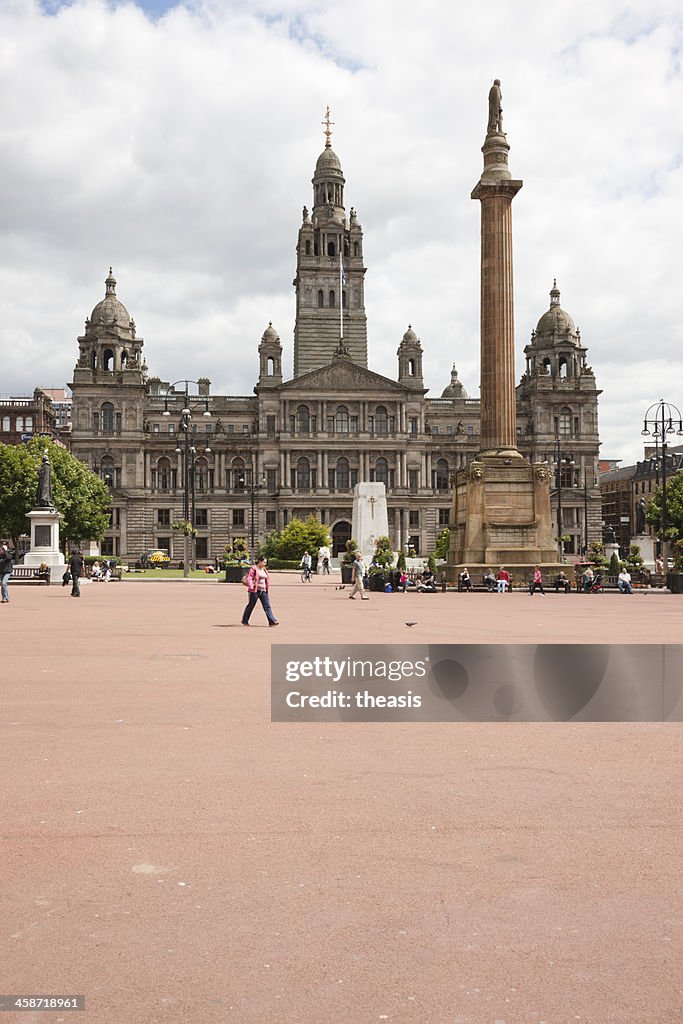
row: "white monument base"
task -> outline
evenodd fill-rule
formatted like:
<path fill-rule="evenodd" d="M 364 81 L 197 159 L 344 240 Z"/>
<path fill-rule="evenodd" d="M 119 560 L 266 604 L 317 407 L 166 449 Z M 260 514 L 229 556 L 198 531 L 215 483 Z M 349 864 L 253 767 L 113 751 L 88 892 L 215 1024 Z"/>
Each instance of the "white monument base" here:
<path fill-rule="evenodd" d="M 39 568 L 41 564 L 46 564 L 50 569 L 50 576 L 51 584 L 61 584 L 63 575 L 67 568 L 59 544 L 59 523 L 63 516 L 54 509 L 35 509 L 28 513 L 31 523 L 31 548 L 25 555 L 22 564 L 26 567 Z"/>
<path fill-rule="evenodd" d="M 356 541 L 363 557 L 365 564 L 369 565 L 375 553 L 375 545 L 378 538 L 382 536 L 388 536 L 388 519 L 386 497 L 386 491 L 384 483 L 363 482 L 355 485 L 354 490 L 352 525 L 352 536 Z"/>
<path fill-rule="evenodd" d="M 605 557 L 609 563 L 611 559 L 613 554 L 616 554 L 619 559 L 619 545 L 616 543 L 605 543 Z"/>
<path fill-rule="evenodd" d="M 631 539 L 631 545 L 635 545 L 639 546 L 641 556 L 644 561 L 644 567 L 652 571 L 655 571 L 655 539 L 648 534 L 643 535 L 637 535 Z"/>

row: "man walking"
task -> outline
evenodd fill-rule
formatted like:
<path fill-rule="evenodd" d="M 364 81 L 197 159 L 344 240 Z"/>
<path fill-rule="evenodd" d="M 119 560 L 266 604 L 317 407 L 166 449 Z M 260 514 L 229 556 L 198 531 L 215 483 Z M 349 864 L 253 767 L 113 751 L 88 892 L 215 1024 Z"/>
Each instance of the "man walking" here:
<path fill-rule="evenodd" d="M 8 546 L 3 543 L 0 547 L 0 579 L 1 603 L 9 603 L 9 593 L 8 584 L 13 568 L 13 561 L 12 554 Z"/>
<path fill-rule="evenodd" d="M 352 569 L 353 573 L 353 587 L 349 599 L 355 599 L 355 593 L 360 593 L 362 600 L 369 600 L 364 591 L 364 582 L 365 568 L 360 550 L 356 549 L 354 553 L 355 557 Z"/>
<path fill-rule="evenodd" d="M 84 562 L 80 550 L 76 549 L 72 554 L 70 558 L 69 565 L 72 581 L 72 585 L 71 596 L 80 597 L 80 578 L 83 574 Z"/>

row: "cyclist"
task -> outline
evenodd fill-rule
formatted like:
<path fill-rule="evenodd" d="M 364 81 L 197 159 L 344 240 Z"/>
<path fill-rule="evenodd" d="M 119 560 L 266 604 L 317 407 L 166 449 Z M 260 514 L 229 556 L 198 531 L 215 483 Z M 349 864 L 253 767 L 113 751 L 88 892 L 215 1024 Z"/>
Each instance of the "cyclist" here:
<path fill-rule="evenodd" d="M 311 578 L 311 571 L 312 559 L 310 554 L 307 549 L 301 559 L 300 567 L 302 571 L 302 582 L 310 582 Z"/>

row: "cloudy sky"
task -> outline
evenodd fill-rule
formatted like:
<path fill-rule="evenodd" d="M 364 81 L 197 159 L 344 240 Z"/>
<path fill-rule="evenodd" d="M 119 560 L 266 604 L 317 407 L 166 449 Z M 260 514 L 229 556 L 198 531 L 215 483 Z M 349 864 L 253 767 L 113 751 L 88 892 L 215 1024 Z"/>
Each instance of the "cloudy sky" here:
<path fill-rule="evenodd" d="M 311 175 L 325 140 L 320 122 L 329 103 L 334 124 L 333 145 L 345 168 L 347 208 L 354 205 L 364 229 L 370 367 L 395 377 L 396 348 L 409 322 L 423 342 L 425 378 L 432 395 L 441 394 L 453 362 L 472 397 L 478 394 L 478 315 L 479 205 L 468 198 L 479 175 L 491 79 L 501 78 L 511 171 L 525 183 L 513 206 L 515 273 L 517 378 L 523 370 L 523 347 L 548 302 L 554 276 L 562 292 L 561 303 L 579 325 L 603 394 L 601 401 L 602 454 L 630 462 L 641 454 L 640 422 L 646 407 L 662 397 L 683 407 L 680 258 L 683 223 L 683 12 L 679 0 L 555 0 L 458 5 L 437 0 L 225 0 L 125 3 L 0 0 L 0 327 L 2 394 L 29 393 L 36 384 L 57 388 L 70 380 L 85 317 L 104 294 L 104 280 L 112 264 L 120 297 L 135 319 L 151 373 L 166 380 L 210 376 L 214 392 L 250 394 L 256 379 L 258 339 L 271 319 L 284 344 L 286 373 L 291 371 L 296 237 L 303 204 L 311 205 Z"/>

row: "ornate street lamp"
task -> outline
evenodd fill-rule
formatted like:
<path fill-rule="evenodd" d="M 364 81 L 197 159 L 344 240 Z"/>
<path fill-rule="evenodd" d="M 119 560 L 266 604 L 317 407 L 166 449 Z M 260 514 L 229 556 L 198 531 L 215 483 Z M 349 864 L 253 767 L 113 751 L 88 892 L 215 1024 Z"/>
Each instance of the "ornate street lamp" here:
<path fill-rule="evenodd" d="M 248 479 L 248 492 L 250 496 L 251 511 L 250 526 L 250 549 L 251 557 L 255 558 L 255 510 L 257 494 L 266 487 L 266 481 L 264 476 L 258 483 L 254 482 L 253 475 L 253 471 L 249 469 L 247 479 L 242 472 L 238 478 L 238 485 L 240 489 L 244 489 Z"/>
<path fill-rule="evenodd" d="M 180 415 L 179 431 L 183 437 L 183 447 L 178 443 L 175 450 L 177 454 L 183 453 L 183 517 L 193 531 L 195 524 L 195 492 L 194 481 L 196 456 L 196 427 L 192 422 L 192 408 L 197 408 L 200 403 L 204 405 L 203 417 L 210 418 L 209 396 L 190 396 L 189 391 L 190 385 L 200 386 L 198 382 L 186 379 L 177 381 L 170 385 L 165 394 L 163 417 L 170 417 L 169 400 L 175 393 L 175 389 L 178 384 L 184 384 L 184 403 Z M 185 578 L 190 576 L 190 562 L 194 563 L 194 535 L 192 535 L 192 558 L 190 554 L 190 535 L 184 532 L 184 551 L 183 570 Z M 208 442 L 203 451 L 210 452 Z"/>
<path fill-rule="evenodd" d="M 659 460 L 659 448 L 661 444 L 662 490 L 661 541 L 661 550 L 665 573 L 668 568 L 666 546 L 666 532 L 668 525 L 666 483 L 667 457 L 667 436 L 672 434 L 683 435 L 683 419 L 680 409 L 673 404 L 660 399 L 658 403 L 653 403 L 646 412 L 641 433 L 644 436 L 651 436 L 655 439 L 657 460 Z"/>
<path fill-rule="evenodd" d="M 558 544 L 560 561 L 564 562 L 563 540 L 562 505 L 562 469 L 568 466 L 573 466 L 575 461 L 572 453 L 563 452 L 561 439 L 558 437 L 553 444 L 553 448 L 549 458 L 548 452 L 544 457 L 546 462 L 551 462 L 555 463 L 556 480 L 555 482 L 558 500 L 557 518 L 558 534 Z"/>

